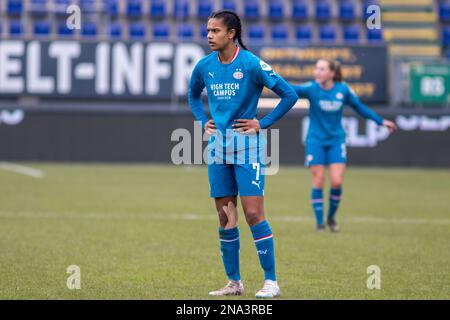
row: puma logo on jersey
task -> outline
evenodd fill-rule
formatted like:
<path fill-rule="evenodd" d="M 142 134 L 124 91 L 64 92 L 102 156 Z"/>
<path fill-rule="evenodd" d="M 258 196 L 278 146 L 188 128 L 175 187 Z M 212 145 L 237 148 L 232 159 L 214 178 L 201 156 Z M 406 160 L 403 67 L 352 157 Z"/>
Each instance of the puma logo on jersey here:
<path fill-rule="evenodd" d="M 253 184 L 257 186 L 258 188 L 259 189 L 260 189 L 260 185 L 261 181 L 257 182 L 253 180 L 252 183 Z"/>
<path fill-rule="evenodd" d="M 209 72 L 210 73 L 208 73 L 210 77 L 211 75 L 211 78 L 214 78 L 214 72 Z"/>

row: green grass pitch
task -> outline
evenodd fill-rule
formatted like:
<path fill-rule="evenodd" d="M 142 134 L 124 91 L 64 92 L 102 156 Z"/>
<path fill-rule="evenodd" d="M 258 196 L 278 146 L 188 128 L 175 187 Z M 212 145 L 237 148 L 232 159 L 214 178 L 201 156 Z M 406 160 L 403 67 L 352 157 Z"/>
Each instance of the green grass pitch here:
<path fill-rule="evenodd" d="M 180 167 L 165 165 L 90 165 L 25 164 L 44 171 L 46 176 L 40 180 L 0 169 L 0 299 L 210 299 L 207 293 L 224 285 L 226 281 L 219 252 L 216 215 L 209 194 L 206 167 Z M 343 200 L 337 217 L 343 231 L 338 234 L 316 234 L 309 201 L 310 177 L 307 169 L 300 167 L 281 167 L 279 174 L 266 178 L 265 199 L 266 215 L 274 232 L 278 280 L 282 291 L 282 299 L 450 299 L 450 170 L 400 169 L 368 169 L 349 167 L 344 185 Z M 248 226 L 239 207 L 239 222 L 241 234 L 241 272 L 246 288 L 245 296 L 228 299 L 251 299 L 262 284 L 262 273 Z M 367 290 L 367 267 L 375 264 L 381 268 L 381 290 Z M 81 290 L 68 290 L 66 283 L 69 276 L 66 272 L 69 265 L 78 265 L 81 271 Z"/>

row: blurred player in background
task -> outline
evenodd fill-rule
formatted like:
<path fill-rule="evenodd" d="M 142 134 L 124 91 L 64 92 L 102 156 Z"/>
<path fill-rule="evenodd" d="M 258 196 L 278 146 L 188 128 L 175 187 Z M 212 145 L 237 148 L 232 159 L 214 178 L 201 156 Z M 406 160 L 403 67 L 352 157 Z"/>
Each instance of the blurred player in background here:
<path fill-rule="evenodd" d="M 343 80 L 340 62 L 321 59 L 316 63 L 314 74 L 316 80 L 302 85 L 293 85 L 294 89 L 299 97 L 308 99 L 310 103 L 309 114 L 309 126 L 306 139 L 306 157 L 305 165 L 309 167 L 312 174 L 312 184 L 311 201 L 316 220 L 317 231 L 325 231 L 324 216 L 324 205 L 323 192 L 325 169 L 328 165 L 331 188 L 329 195 L 329 206 L 327 220 L 327 224 L 332 232 L 338 232 L 339 228 L 335 217 L 342 195 L 342 188 L 347 159 L 346 151 L 345 134 L 342 124 L 343 107 L 347 104 L 363 117 L 374 121 L 379 125 L 387 127 L 392 134 L 397 128 L 393 122 L 382 118 L 362 103 L 352 89 Z"/>
<path fill-rule="evenodd" d="M 264 158 L 261 152 L 265 146 L 265 137 L 258 131 L 269 127 L 286 113 L 297 102 L 297 96 L 291 86 L 276 73 L 262 60 L 247 50 L 241 39 L 242 28 L 240 18 L 233 11 L 221 11 L 212 14 L 207 23 L 207 39 L 210 47 L 213 52 L 200 60 L 193 71 L 189 88 L 189 103 L 195 117 L 207 132 L 212 134 L 208 145 L 219 145 L 209 155 L 214 161 L 208 160 L 208 173 L 210 185 L 210 194 L 214 199 L 220 222 L 219 235 L 222 258 L 229 281 L 225 287 L 209 293 L 214 296 L 243 294 L 244 289 L 240 274 L 239 261 L 240 242 L 237 225 L 230 228 L 226 227 L 228 222 L 226 211 L 235 209 L 239 193 L 245 217 L 253 236 L 261 266 L 264 271 L 265 279 L 263 288 L 255 294 L 258 298 L 271 298 L 281 295 L 275 272 L 274 242 L 271 228 L 264 215 Z M 259 122 L 256 118 L 258 101 L 264 86 L 274 91 L 281 99 L 278 105 Z M 206 88 L 211 119 L 206 114 L 201 98 L 201 92 Z M 237 141 L 232 152 L 226 152 L 222 159 L 219 153 Z M 236 158 L 245 159 L 244 163 L 236 163 Z"/>

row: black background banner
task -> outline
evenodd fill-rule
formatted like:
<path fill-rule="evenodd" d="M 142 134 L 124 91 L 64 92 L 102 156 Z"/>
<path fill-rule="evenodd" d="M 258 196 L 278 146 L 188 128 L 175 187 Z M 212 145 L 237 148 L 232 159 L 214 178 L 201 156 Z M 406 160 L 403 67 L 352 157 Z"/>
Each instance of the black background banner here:
<path fill-rule="evenodd" d="M 155 43 L 133 42 L 111 42 L 43 41 L 0 40 L 0 97 L 32 96 L 77 99 L 85 98 L 94 99 L 137 99 L 169 101 L 174 97 L 185 99 L 187 94 L 190 76 L 197 61 L 210 52 L 209 48 L 203 43 L 181 43 L 159 42 Z M 305 48 L 289 47 L 252 46 L 251 50 L 272 66 L 275 71 L 292 83 L 298 83 L 312 80 L 314 65 L 319 58 L 337 59 L 342 62 L 344 77 L 365 103 L 383 103 L 387 101 L 387 55 L 385 46 L 365 47 L 361 46 L 347 47 L 309 47 Z M 264 95 L 269 95 L 269 91 L 265 90 Z"/>
<path fill-rule="evenodd" d="M 151 43 L 135 42 L 131 43 L 117 42 L 101 42 L 55 41 L 51 42 L 37 41 L 26 42 L 18 40 L 0 41 L 0 96 L 7 97 L 22 95 L 67 98 L 91 98 L 128 99 L 132 98 L 165 100 L 169 101 L 172 96 L 186 96 L 188 81 L 196 62 L 205 54 L 204 49 L 200 45 L 193 43 Z"/>
<path fill-rule="evenodd" d="M 341 63 L 344 79 L 355 91 L 365 103 L 387 103 L 387 51 L 385 46 L 381 45 L 379 46 L 349 46 L 341 47 L 337 46 L 296 48 L 298 47 L 262 47 L 257 51 L 259 56 L 265 61 L 271 65 L 275 71 L 288 81 L 294 83 L 301 83 L 312 80 L 314 77 L 313 72 L 316 61 L 322 58 L 332 60 L 336 60 Z"/>
<path fill-rule="evenodd" d="M 171 151 L 179 142 L 171 140 L 172 133 L 178 129 L 187 130 L 194 137 L 194 120 L 191 114 L 152 113 L 140 112 L 133 113 L 113 112 L 109 113 L 83 112 L 58 112 L 20 111 L 8 110 L 8 117 L 3 109 L 0 120 L 0 161 L 69 161 L 92 162 L 148 162 L 171 163 Z M 348 153 L 349 165 L 380 166 L 403 166 L 450 167 L 450 114 L 442 115 L 421 114 L 401 115 L 393 115 L 380 112 L 381 116 L 394 120 L 399 127 L 399 131 L 389 137 L 378 127 L 352 113 L 344 114 L 348 129 Z M 281 164 L 304 165 L 305 149 L 302 140 L 307 112 L 297 112 L 283 118 L 273 127 L 279 129 L 279 156 Z"/>

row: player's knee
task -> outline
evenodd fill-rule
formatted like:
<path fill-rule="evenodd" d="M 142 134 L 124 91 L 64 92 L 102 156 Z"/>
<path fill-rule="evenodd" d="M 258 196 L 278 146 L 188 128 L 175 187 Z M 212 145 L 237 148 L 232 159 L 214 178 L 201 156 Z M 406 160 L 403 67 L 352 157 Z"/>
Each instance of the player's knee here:
<path fill-rule="evenodd" d="M 324 182 L 322 181 L 313 181 L 313 188 L 318 189 L 322 189 L 324 185 Z"/>
<path fill-rule="evenodd" d="M 252 226 L 257 224 L 261 222 L 264 218 L 262 212 L 259 211 L 255 209 L 248 209 L 245 213 L 246 220 L 249 226 Z"/>
<path fill-rule="evenodd" d="M 339 176 L 335 177 L 334 177 L 331 179 L 330 180 L 331 187 L 337 189 L 337 188 L 341 188 L 341 187 L 343 183 L 343 177 Z"/>
<path fill-rule="evenodd" d="M 324 182 L 324 175 L 322 173 L 318 173 L 318 174 L 313 175 L 313 187 L 316 188 L 323 188 Z"/>
<path fill-rule="evenodd" d="M 342 186 L 342 182 L 344 181 L 340 180 L 336 180 L 338 181 L 332 182 L 330 183 L 332 188 L 335 189 L 340 189 Z"/>

